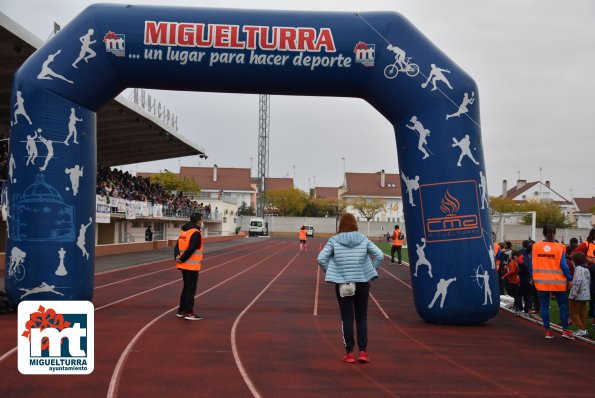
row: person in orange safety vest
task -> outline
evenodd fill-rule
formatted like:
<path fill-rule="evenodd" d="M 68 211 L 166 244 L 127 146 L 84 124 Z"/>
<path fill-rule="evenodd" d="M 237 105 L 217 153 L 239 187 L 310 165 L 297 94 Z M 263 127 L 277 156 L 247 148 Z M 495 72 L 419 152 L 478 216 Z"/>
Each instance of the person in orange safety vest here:
<path fill-rule="evenodd" d="M 180 269 L 183 279 L 183 287 L 180 298 L 180 302 L 177 314 L 177 318 L 183 318 L 186 320 L 201 320 L 203 317 L 194 313 L 194 301 L 197 288 L 198 279 L 201 268 L 203 256 L 203 241 L 200 229 L 201 225 L 201 215 L 197 213 L 193 213 L 190 217 L 190 221 L 183 226 L 180 232 L 174 251 L 176 263 L 176 268 Z"/>
<path fill-rule="evenodd" d="M 581 252 L 585 254 L 588 262 L 593 263 L 595 262 L 595 228 L 590 230 L 585 242 L 583 242 L 574 249 L 573 252 Z"/>
<path fill-rule="evenodd" d="M 561 323 L 563 330 L 562 337 L 569 339 L 574 339 L 572 332 L 568 328 L 568 323 L 569 316 L 568 305 L 567 286 L 572 280 L 565 257 L 565 246 L 555 241 L 556 227 L 550 223 L 543 226 L 543 234 L 545 238 L 543 241 L 534 243 L 532 249 L 532 277 L 535 287 L 539 293 L 541 315 L 545 330 L 545 339 L 551 339 L 555 337 L 550 329 L 549 311 L 550 295 L 553 293 L 556 297 L 559 306 Z"/>
<path fill-rule="evenodd" d="M 391 248 L 391 264 L 394 264 L 394 257 L 395 251 L 397 254 L 397 261 L 400 266 L 401 264 L 401 252 L 404 240 L 404 235 L 401 233 L 399 225 L 395 225 L 393 233 L 391 237 L 393 241 Z"/>
<path fill-rule="evenodd" d="M 306 227 L 304 226 L 302 226 L 299 231 L 298 233 L 299 239 L 299 251 L 301 252 L 303 251 L 307 251 L 306 244 L 307 234 Z"/>

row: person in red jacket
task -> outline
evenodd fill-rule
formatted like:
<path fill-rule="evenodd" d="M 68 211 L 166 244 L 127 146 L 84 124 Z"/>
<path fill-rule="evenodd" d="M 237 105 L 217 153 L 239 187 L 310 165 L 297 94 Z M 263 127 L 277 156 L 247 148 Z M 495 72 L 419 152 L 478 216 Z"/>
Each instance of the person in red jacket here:
<path fill-rule="evenodd" d="M 571 254 L 577 252 L 581 252 L 585 254 L 589 263 L 595 263 L 595 228 L 590 230 L 588 237 L 587 235 L 586 241 L 582 242 L 579 246 L 574 249 Z"/>
<path fill-rule="evenodd" d="M 516 313 L 520 313 L 522 306 L 522 301 L 521 297 L 519 293 L 520 284 L 519 265 L 519 258 L 521 257 L 520 252 L 514 251 L 511 256 L 513 256 L 508 264 L 508 270 L 502 277 L 503 280 L 508 278 L 509 293 L 514 299 L 514 304 L 513 309 Z"/>

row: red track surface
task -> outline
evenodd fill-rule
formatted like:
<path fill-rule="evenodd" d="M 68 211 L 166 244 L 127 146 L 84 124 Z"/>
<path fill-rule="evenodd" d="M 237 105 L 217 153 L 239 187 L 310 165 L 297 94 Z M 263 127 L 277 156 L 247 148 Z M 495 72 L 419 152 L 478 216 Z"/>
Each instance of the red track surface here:
<path fill-rule="evenodd" d="M 0 397 L 235 397 L 426 397 L 501 397 L 505 396 L 538 397 L 593 397 L 591 370 L 595 362 L 595 348 L 581 342 L 562 339 L 544 340 L 542 328 L 503 312 L 486 325 L 473 327 L 437 326 L 422 321 L 415 312 L 409 286 L 409 269 L 383 264 L 379 279 L 372 284 L 369 312 L 369 364 L 345 364 L 340 359 L 343 353 L 338 307 L 332 286 L 324 283 L 324 275 L 319 272 L 315 259 L 323 240 L 309 240 L 309 252 L 298 254 L 296 241 L 280 239 L 255 239 L 253 244 L 213 251 L 207 254 L 199 280 L 197 310 L 205 319 L 192 323 L 175 317 L 181 286 L 180 276 L 171 261 L 161 261 L 138 267 L 97 275 L 95 295 L 95 371 L 89 376 L 23 376 L 17 369 L 16 340 L 16 314 L 0 316 Z"/>

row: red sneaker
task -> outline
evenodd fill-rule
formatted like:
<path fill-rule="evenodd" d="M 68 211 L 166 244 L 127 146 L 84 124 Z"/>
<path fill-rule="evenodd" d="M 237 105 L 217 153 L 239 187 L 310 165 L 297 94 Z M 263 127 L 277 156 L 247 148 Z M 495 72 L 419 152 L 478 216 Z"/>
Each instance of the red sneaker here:
<path fill-rule="evenodd" d="M 342 360 L 347 363 L 355 363 L 355 357 L 353 353 L 351 352 L 343 356 Z"/>
<path fill-rule="evenodd" d="M 184 318 L 185 320 L 194 321 L 202 320 L 202 317 L 199 315 L 193 313 L 189 313 L 184 316 Z"/>
<path fill-rule="evenodd" d="M 574 340 L 575 338 L 573 334 L 570 330 L 566 329 L 567 330 L 564 330 L 561 337 L 571 340 Z"/>
<path fill-rule="evenodd" d="M 359 354 L 358 361 L 361 363 L 366 363 L 370 362 L 369 356 L 366 351 L 360 351 Z"/>
<path fill-rule="evenodd" d="M 545 338 L 548 339 L 553 339 L 554 337 L 554 336 L 551 330 L 546 330 L 545 334 Z"/>

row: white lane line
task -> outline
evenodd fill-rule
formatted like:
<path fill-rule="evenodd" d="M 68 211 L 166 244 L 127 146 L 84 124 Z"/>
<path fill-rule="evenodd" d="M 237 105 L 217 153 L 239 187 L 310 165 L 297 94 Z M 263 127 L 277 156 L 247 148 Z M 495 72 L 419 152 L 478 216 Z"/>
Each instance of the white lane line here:
<path fill-rule="evenodd" d="M 107 395 L 108 398 L 116 397 L 124 365 L 130 353 L 137 342 L 144 333 L 147 330 L 160 319 L 174 311 L 179 307 L 175 306 L 156 317 L 142 328 L 132 339 L 122 353 L 119 358 L 111 378 Z M 275 255 L 286 248 L 281 248 L 281 249 L 235 275 L 225 280 L 214 286 L 195 296 L 197 298 L 211 291 L 257 266 Z"/>
<path fill-rule="evenodd" d="M 320 272 L 320 268 L 317 264 L 317 271 L 316 286 L 315 291 L 314 310 L 313 315 L 316 316 L 318 315 L 318 308 L 319 292 L 320 276 L 321 270 Z"/>
<path fill-rule="evenodd" d="M 411 289 L 412 288 L 411 285 L 408 284 L 399 278 L 394 275 L 383 268 L 380 268 L 381 270 L 389 275 L 393 278 L 395 279 L 404 285 Z"/>
<path fill-rule="evenodd" d="M 159 263 L 160 262 L 167 261 L 172 257 L 166 257 L 166 258 L 154 260 L 149 262 L 114 269 L 104 271 L 96 272 L 95 275 L 103 275 L 111 273 L 116 272 L 134 269 L 140 267 Z M 208 259 L 215 258 L 227 254 L 225 253 L 220 254 L 208 257 Z M 215 252 L 219 250 L 224 250 L 222 249 L 216 249 L 212 251 Z M 210 252 L 206 251 L 204 254 L 208 254 Z M 173 253 L 173 247 L 172 249 L 172 255 Z"/>
<path fill-rule="evenodd" d="M 95 311 L 103 309 L 139 296 L 180 281 L 181 277 L 177 279 L 169 282 L 156 287 L 135 294 L 118 300 L 99 307 L 95 307 Z M 270 248 L 276 245 L 269 245 L 263 248 L 234 259 L 217 265 L 200 272 L 204 273 L 217 268 L 223 265 L 230 263 L 248 256 Z M 0 363 L 7 358 L 17 351 L 18 346 L 8 351 L 0 357 Z M 173 268 L 169 268 L 165 270 L 170 270 Z"/>
<path fill-rule="evenodd" d="M 170 267 L 156 271 L 143 274 L 125 279 L 120 280 L 103 285 L 97 286 L 93 289 L 98 289 L 122 283 L 128 281 L 140 278 L 154 274 L 162 272 L 169 271 L 176 268 L 175 265 L 174 267 Z M 206 262 L 213 259 L 224 255 L 229 253 L 224 253 L 210 257 L 204 259 L 203 262 Z M 256 253 L 265 249 L 264 248 L 257 250 L 250 253 Z M 155 261 L 153 264 L 164 261 L 166 260 Z M 152 263 L 147 263 L 142 265 L 148 265 Z M 171 260 L 172 264 L 175 260 Z M 130 268 L 134 268 L 138 266 L 134 266 Z M 204 272 L 209 271 L 206 269 Z M 125 269 L 130 269 L 129 267 Z M 222 263 L 225 264 L 227 263 Z M 215 268 L 217 267 L 212 267 Z"/>
<path fill-rule="evenodd" d="M 174 280 L 153 288 L 140 292 L 122 299 L 112 302 L 100 307 L 96 308 L 95 311 L 109 307 L 122 302 L 147 293 L 183 280 L 182 278 L 178 278 Z M 231 260 L 225 262 L 211 267 L 201 271 L 203 274 L 210 271 L 218 268 L 222 266 L 236 261 L 255 253 L 266 249 L 264 248 L 259 250 Z"/>
<path fill-rule="evenodd" d="M 95 290 L 110 286 L 111 286 L 122 283 L 132 280 L 142 278 L 146 276 L 147 276 L 175 269 L 175 267 L 168 267 L 168 268 L 148 273 L 143 274 L 128 278 L 120 280 L 110 283 L 94 287 Z"/>
<path fill-rule="evenodd" d="M 379 309 L 386 319 L 389 319 L 389 317 L 387 313 L 384 310 L 376 299 L 372 294 L 370 294 L 370 298 L 372 299 Z"/>
<path fill-rule="evenodd" d="M 8 351 L 3 355 L 0 358 L 0 363 L 7 358 L 17 351 L 18 347 L 19 346 L 17 346 Z"/>
<path fill-rule="evenodd" d="M 246 384 L 255 398 L 260 398 L 261 396 L 251 380 L 241 361 L 237 348 L 236 337 L 236 332 L 238 324 L 243 316 L 253 305 L 283 273 L 293 262 L 299 254 L 299 251 L 289 262 L 265 287 L 239 315 L 234 322 L 231 332 L 231 342 L 233 355 L 237 366 Z"/>

